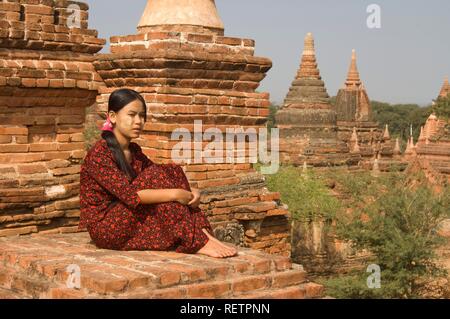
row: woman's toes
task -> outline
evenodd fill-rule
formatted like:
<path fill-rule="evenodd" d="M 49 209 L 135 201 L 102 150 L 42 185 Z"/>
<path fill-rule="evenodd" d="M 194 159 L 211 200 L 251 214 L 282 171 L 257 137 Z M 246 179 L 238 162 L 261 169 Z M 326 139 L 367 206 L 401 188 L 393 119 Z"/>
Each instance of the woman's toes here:
<path fill-rule="evenodd" d="M 235 250 L 234 248 L 230 246 L 225 244 L 225 246 L 227 250 L 227 251 L 232 252 Z"/>
<path fill-rule="evenodd" d="M 227 252 L 233 252 L 234 249 L 228 245 L 227 244 L 223 244 L 224 248 L 224 250 L 225 248 Z"/>
<path fill-rule="evenodd" d="M 221 258 L 227 257 L 226 256 L 226 255 L 224 251 L 218 250 L 217 251 L 217 252 L 220 257 Z"/>
<path fill-rule="evenodd" d="M 224 250 L 224 254 L 228 257 L 229 256 L 231 252 L 229 250 L 225 249 Z"/>
<path fill-rule="evenodd" d="M 226 256 L 228 253 L 228 251 L 222 248 L 220 250 L 223 255 Z"/>
<path fill-rule="evenodd" d="M 212 249 L 218 253 L 222 258 L 224 254 L 225 254 L 225 252 L 221 246 L 216 243 L 212 241 L 211 240 L 212 245 Z"/>
<path fill-rule="evenodd" d="M 231 256 L 235 256 L 237 254 L 237 250 L 236 249 L 232 249 L 231 254 Z"/>

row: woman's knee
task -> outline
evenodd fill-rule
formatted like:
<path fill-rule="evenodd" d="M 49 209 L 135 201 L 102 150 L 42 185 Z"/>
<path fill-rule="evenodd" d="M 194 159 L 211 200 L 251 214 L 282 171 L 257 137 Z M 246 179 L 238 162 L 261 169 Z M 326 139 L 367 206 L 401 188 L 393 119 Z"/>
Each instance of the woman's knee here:
<path fill-rule="evenodd" d="M 171 212 L 175 214 L 184 213 L 189 212 L 189 207 L 178 202 L 172 201 L 173 202 L 168 202 L 156 204 L 155 207 L 157 209 L 162 209 L 162 210 Z"/>
<path fill-rule="evenodd" d="M 170 177 L 164 170 L 159 167 L 155 165 L 151 165 L 145 169 L 133 180 L 132 184 L 140 189 L 153 189 L 170 188 L 168 182 Z"/>
<path fill-rule="evenodd" d="M 131 183 L 139 189 L 159 189 L 180 188 L 184 189 L 189 190 L 189 185 L 185 185 L 187 180 L 185 177 L 183 170 L 180 166 L 173 164 L 162 164 L 158 165 L 156 164 L 148 167 L 141 172 L 135 179 L 135 180 Z"/>
<path fill-rule="evenodd" d="M 167 202 L 154 205 L 154 210 L 153 214 L 157 216 L 158 219 L 169 224 L 174 224 L 186 219 L 190 219 L 192 216 L 189 207 L 181 204 L 177 202 Z"/>

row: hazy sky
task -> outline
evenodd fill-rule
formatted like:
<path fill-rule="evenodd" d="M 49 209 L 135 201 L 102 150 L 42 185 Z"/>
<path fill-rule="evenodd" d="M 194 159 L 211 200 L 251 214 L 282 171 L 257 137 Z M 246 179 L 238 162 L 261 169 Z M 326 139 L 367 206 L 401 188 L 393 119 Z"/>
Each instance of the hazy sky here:
<path fill-rule="evenodd" d="M 270 92 L 272 101 L 282 102 L 298 69 L 303 45 L 303 40 L 307 32 L 312 32 L 315 38 L 317 58 L 322 77 L 331 96 L 335 95 L 344 82 L 350 61 L 352 47 L 356 49 L 360 74 L 371 99 L 394 103 L 410 103 L 427 104 L 438 95 L 445 76 L 450 74 L 450 0 L 370 0 L 227 0 L 216 0 L 216 4 L 225 26 L 225 35 L 235 37 L 250 38 L 256 41 L 256 55 L 271 58 L 274 65 L 258 90 Z M 100 36 L 109 40 L 109 36 L 135 34 L 137 25 L 147 0 L 88 0 L 90 7 L 90 28 L 98 29 Z M 368 29 L 366 21 L 370 14 L 365 11 L 370 4 L 378 4 L 381 9 L 381 29 Z M 108 47 L 102 52 L 108 52 Z"/>

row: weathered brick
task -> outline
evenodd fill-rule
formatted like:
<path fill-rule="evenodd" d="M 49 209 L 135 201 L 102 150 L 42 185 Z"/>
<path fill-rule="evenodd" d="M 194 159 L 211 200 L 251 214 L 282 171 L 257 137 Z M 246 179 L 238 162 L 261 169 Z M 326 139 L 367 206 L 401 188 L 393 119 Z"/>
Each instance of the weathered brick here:
<path fill-rule="evenodd" d="M 19 165 L 17 166 L 17 170 L 19 174 L 28 174 L 43 173 L 47 173 L 47 168 L 42 164 L 32 164 L 28 165 Z"/>
<path fill-rule="evenodd" d="M 111 273 L 107 273 L 82 270 L 81 279 L 81 287 L 102 294 L 115 293 L 120 292 L 124 290 L 128 282 L 126 278 L 116 275 L 112 276 Z"/>
<path fill-rule="evenodd" d="M 262 275 L 258 276 L 247 277 L 236 279 L 231 281 L 231 288 L 234 294 L 239 293 L 257 290 L 260 289 L 269 287 L 269 277 Z"/>
<path fill-rule="evenodd" d="M 306 293 L 306 297 L 310 298 L 314 298 L 319 297 L 323 294 L 324 288 L 324 286 L 322 285 L 310 282 L 305 284 Z"/>
<path fill-rule="evenodd" d="M 5 145 L 1 145 L 0 148 L 0 153 L 21 153 L 28 152 L 29 148 L 29 145 L 15 144 L 7 144 Z"/>
<path fill-rule="evenodd" d="M 219 281 L 217 282 L 191 285 L 186 288 L 186 296 L 189 298 L 218 298 L 223 297 L 230 293 L 231 289 L 230 283 L 223 281 Z"/>
<path fill-rule="evenodd" d="M 84 292 L 73 288 L 52 288 L 50 291 L 48 298 L 55 299 L 82 299 L 86 297 L 88 295 Z"/>
<path fill-rule="evenodd" d="M 276 288 L 280 288 L 293 285 L 299 284 L 305 281 L 306 277 L 306 273 L 303 271 L 289 271 L 287 272 L 279 273 L 275 274 L 272 280 L 272 287 Z"/>

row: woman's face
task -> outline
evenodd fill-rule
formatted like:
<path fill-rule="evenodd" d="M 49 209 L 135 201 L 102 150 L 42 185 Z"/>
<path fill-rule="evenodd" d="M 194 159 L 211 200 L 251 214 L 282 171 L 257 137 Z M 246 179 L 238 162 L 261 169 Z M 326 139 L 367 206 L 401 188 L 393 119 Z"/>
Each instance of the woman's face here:
<path fill-rule="evenodd" d="M 136 100 L 131 102 L 121 109 L 118 113 L 110 112 L 111 121 L 114 125 L 114 129 L 118 131 L 122 135 L 127 138 L 132 139 L 139 137 L 140 134 L 144 127 L 145 119 L 145 113 L 144 106 L 140 100 Z"/>

